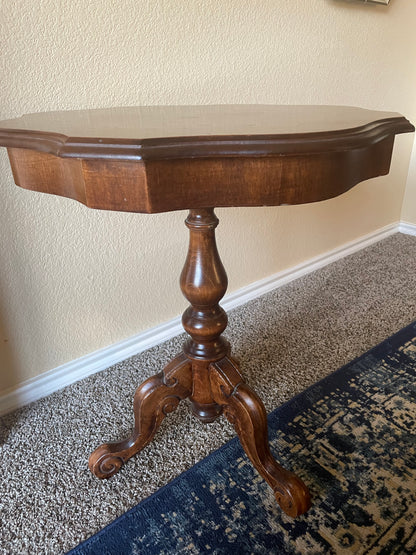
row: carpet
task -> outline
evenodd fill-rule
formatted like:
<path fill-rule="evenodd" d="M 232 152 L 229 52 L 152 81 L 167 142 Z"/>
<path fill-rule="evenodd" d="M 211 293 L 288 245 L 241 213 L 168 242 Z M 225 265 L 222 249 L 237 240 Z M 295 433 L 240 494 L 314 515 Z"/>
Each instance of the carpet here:
<path fill-rule="evenodd" d="M 311 490 L 313 506 L 306 515 L 293 520 L 283 514 L 275 502 L 273 494 L 249 463 L 237 439 L 232 440 L 71 551 L 70 555 L 177 554 L 222 553 L 283 554 L 416 554 L 416 322 L 311 387 L 268 415 L 271 448 L 277 459 L 300 476 Z"/>

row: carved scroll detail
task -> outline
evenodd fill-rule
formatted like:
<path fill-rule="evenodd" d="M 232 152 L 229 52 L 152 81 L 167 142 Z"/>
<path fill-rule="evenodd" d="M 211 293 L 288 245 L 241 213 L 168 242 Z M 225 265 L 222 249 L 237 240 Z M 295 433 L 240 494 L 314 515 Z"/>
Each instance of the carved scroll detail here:
<path fill-rule="evenodd" d="M 176 409 L 180 401 L 190 396 L 192 387 L 192 375 L 191 364 L 185 355 L 180 354 L 160 373 L 146 380 L 136 391 L 134 401 L 135 426 L 132 435 L 123 441 L 104 444 L 97 448 L 91 455 L 89 461 L 90 470 L 99 478 L 109 478 L 115 474 L 126 461 L 142 449 L 151 441 L 165 416 Z"/>
<path fill-rule="evenodd" d="M 97 477 L 104 478 L 108 478 L 114 475 L 120 470 L 123 465 L 125 461 L 120 457 L 112 454 L 105 450 L 100 447 L 100 453 L 98 453 L 98 449 L 94 452 L 97 453 L 97 459 L 92 470 Z"/>
<path fill-rule="evenodd" d="M 224 414 L 233 425 L 245 451 L 254 466 L 273 490 L 278 503 L 289 516 L 295 517 L 307 511 L 310 505 L 310 498 L 308 490 L 301 480 L 292 473 L 286 470 L 275 461 L 269 449 L 267 429 L 267 416 L 263 403 L 256 394 L 243 380 L 234 361 L 228 357 L 222 360 L 211 364 L 210 371 L 212 394 L 216 403 L 223 406 Z"/>

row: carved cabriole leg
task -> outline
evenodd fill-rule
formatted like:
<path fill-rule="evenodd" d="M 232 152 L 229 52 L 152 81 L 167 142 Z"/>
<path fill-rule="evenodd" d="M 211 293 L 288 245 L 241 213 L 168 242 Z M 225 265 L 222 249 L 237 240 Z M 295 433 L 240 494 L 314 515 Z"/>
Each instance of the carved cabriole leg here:
<path fill-rule="evenodd" d="M 192 375 L 191 362 L 184 354 L 180 354 L 166 366 L 162 372 L 146 380 L 136 391 L 134 401 L 135 426 L 132 435 L 123 441 L 104 444 L 99 447 L 89 456 L 89 469 L 99 478 L 108 478 L 114 475 L 126 461 L 141 450 L 151 441 L 165 416 L 177 408 L 180 401 L 190 396 L 192 389 Z"/>
<path fill-rule="evenodd" d="M 225 415 L 235 428 L 244 449 L 253 465 L 273 490 L 278 503 L 289 516 L 296 517 L 307 511 L 310 506 L 310 498 L 308 490 L 301 480 L 292 473 L 286 470 L 277 463 L 271 454 L 268 443 L 267 422 L 267 415 L 263 404 L 259 397 L 244 382 L 234 361 L 228 357 L 211 364 L 210 371 L 211 390 L 215 402 L 222 406 Z"/>

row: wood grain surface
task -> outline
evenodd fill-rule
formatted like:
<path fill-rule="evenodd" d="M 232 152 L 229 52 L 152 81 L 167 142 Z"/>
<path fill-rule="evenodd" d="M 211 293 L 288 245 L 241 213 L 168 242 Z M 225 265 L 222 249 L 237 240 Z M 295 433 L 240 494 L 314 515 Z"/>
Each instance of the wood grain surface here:
<path fill-rule="evenodd" d="M 309 203 L 330 198 L 341 194 L 360 182 L 389 172 L 394 136 L 399 133 L 411 132 L 415 129 L 403 116 L 389 112 L 379 112 L 350 107 L 317 106 L 224 105 L 212 106 L 137 107 L 33 114 L 0 123 L 0 145 L 7 146 L 16 184 L 24 188 L 73 198 L 92 208 L 149 213 L 191 208 L 205 208 L 215 206 L 254 206 Z"/>

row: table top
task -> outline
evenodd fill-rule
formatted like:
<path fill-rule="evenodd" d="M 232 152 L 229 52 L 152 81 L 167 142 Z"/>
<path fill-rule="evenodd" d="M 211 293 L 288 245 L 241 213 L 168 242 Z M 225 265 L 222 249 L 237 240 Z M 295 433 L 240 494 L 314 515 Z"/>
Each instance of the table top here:
<path fill-rule="evenodd" d="M 158 106 L 115 108 L 30 114 L 17 119 L 0 122 L 0 146 L 7 146 L 16 183 L 24 188 L 72 197 L 93 208 L 146 212 L 217 206 L 247 206 L 293 204 L 322 200 L 338 195 L 365 179 L 388 173 L 395 134 L 414 131 L 414 127 L 401 114 L 336 106 L 206 105 L 202 106 Z"/>
<path fill-rule="evenodd" d="M 245 152 L 255 155 L 262 154 L 284 153 L 290 150 L 326 150 L 376 136 L 378 140 L 389 133 L 407 132 L 413 129 L 405 118 L 394 112 L 381 112 L 352 107 L 328 106 L 222 105 L 202 105 L 198 106 L 159 106 L 127 107 L 28 114 L 20 118 L 0 122 L 0 145 L 30 148 L 64 157 L 100 158 L 114 156 L 131 159 L 223 155 Z"/>

